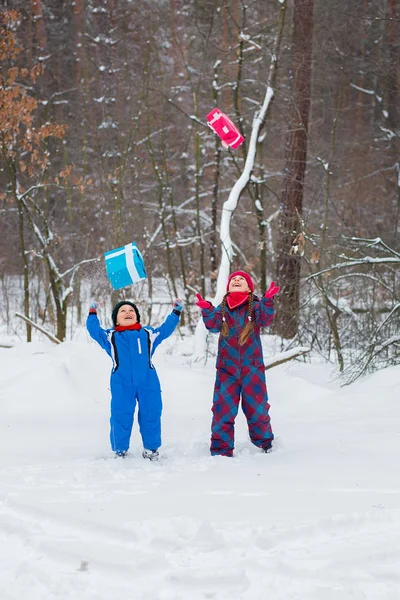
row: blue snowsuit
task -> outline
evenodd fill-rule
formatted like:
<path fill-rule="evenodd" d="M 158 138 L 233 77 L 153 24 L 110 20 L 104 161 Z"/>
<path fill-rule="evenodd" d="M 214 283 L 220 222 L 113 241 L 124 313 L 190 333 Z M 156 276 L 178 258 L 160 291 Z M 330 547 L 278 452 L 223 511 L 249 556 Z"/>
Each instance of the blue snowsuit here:
<path fill-rule="evenodd" d="M 179 311 L 173 311 L 159 328 L 145 326 L 138 330 L 115 331 L 114 329 L 103 330 L 96 314 L 89 314 L 86 324 L 87 329 L 90 335 L 107 353 L 112 358 L 113 366 L 110 380 L 111 400 L 110 437 L 111 447 L 114 452 L 123 452 L 128 450 L 130 441 L 136 402 L 139 406 L 138 421 L 144 448 L 151 450 L 157 450 L 161 445 L 161 421 L 162 405 L 160 384 L 157 373 L 151 359 L 155 350 L 161 342 L 172 334 L 179 321 Z"/>

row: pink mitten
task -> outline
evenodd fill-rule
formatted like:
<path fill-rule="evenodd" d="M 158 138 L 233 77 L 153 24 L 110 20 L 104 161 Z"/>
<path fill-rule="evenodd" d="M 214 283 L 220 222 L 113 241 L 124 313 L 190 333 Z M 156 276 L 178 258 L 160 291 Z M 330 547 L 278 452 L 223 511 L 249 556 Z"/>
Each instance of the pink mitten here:
<path fill-rule="evenodd" d="M 273 282 L 271 282 L 270 286 L 263 296 L 266 298 L 272 298 L 280 291 L 280 287 Z"/>
<path fill-rule="evenodd" d="M 205 300 L 202 297 L 198 292 L 196 295 L 196 296 L 198 300 L 196 303 L 196 307 L 197 306 L 201 309 L 210 307 L 210 302 Z"/>

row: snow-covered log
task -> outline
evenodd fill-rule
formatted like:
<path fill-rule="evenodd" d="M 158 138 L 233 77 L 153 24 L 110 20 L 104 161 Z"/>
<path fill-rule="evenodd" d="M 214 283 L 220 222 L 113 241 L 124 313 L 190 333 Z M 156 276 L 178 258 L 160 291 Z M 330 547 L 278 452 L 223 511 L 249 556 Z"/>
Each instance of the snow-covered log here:
<path fill-rule="evenodd" d="M 270 358 L 271 359 L 264 360 L 265 366 L 265 371 L 279 365 L 287 362 L 305 354 L 311 351 L 311 348 L 299 346 L 290 350 L 277 354 Z"/>
<path fill-rule="evenodd" d="M 16 317 L 20 318 L 42 333 L 52 341 L 53 343 L 60 344 L 61 342 L 58 338 L 36 323 L 24 315 L 21 314 L 17 312 L 15 314 Z"/>

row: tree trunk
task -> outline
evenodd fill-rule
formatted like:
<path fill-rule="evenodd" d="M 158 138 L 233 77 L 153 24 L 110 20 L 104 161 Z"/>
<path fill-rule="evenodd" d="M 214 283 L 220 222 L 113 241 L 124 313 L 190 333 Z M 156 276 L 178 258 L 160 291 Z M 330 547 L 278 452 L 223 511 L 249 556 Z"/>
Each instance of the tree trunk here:
<path fill-rule="evenodd" d="M 388 124 L 391 129 L 396 131 L 399 124 L 399 87 L 398 82 L 399 60 L 399 14 L 397 10 L 397 0 L 389 0 L 387 28 L 388 44 L 388 50 L 387 71 L 386 75 L 387 85 L 385 96 L 386 105 L 388 110 Z"/>
<path fill-rule="evenodd" d="M 388 112 L 388 117 L 387 122 L 390 129 L 394 132 L 398 132 L 400 120 L 399 101 L 398 103 L 399 91 L 398 79 L 399 67 L 398 53 L 399 51 L 399 23 L 397 5 L 397 0 L 389 0 L 388 12 L 387 31 L 389 45 L 387 65 L 387 88 L 385 92 L 385 99 Z M 399 232 L 400 210 L 400 163 L 399 159 L 400 153 L 400 134 L 392 136 L 390 143 L 391 150 L 396 167 L 395 176 L 396 174 L 396 192 L 397 206 L 396 217 L 394 221 L 394 236 L 393 244 L 397 248 Z"/>
<path fill-rule="evenodd" d="M 197 124 L 194 125 L 195 135 L 194 139 L 195 145 L 195 173 L 194 177 L 195 181 L 196 217 L 196 231 L 198 240 L 199 252 L 199 260 L 200 280 L 199 284 L 201 294 L 204 297 L 206 293 L 205 264 L 205 252 L 203 236 L 202 232 L 200 212 L 201 212 L 200 189 L 200 180 L 202 176 L 202 162 L 200 140 L 199 128 Z M 197 105 L 197 97 L 194 93 L 195 111 L 196 117 L 198 112 Z"/>
<path fill-rule="evenodd" d="M 21 257 L 21 264 L 23 271 L 24 303 L 24 310 L 26 317 L 30 318 L 30 290 L 29 285 L 30 281 L 29 274 L 29 267 L 27 255 L 27 251 L 25 241 L 25 231 L 23 209 L 22 205 L 20 201 L 17 189 L 18 185 L 17 181 L 16 168 L 14 162 L 8 160 L 4 150 L 4 142 L 3 145 L 3 159 L 9 174 L 13 198 L 17 207 L 18 215 L 18 224 L 19 246 Z M 32 342 L 32 328 L 30 323 L 26 321 L 26 330 L 27 342 Z"/>
<path fill-rule="evenodd" d="M 211 212 L 212 224 L 210 236 L 210 270 L 211 274 L 210 283 L 210 292 L 215 294 L 217 269 L 217 212 L 219 196 L 219 191 L 221 172 L 221 143 L 219 137 L 215 135 L 214 158 L 214 169 L 212 193 L 211 208 Z M 218 88 L 218 69 L 221 63 L 218 60 L 214 65 L 213 90 L 213 106 L 218 108 L 219 96 L 220 96 Z"/>
<path fill-rule="evenodd" d="M 25 243 L 24 226 L 23 209 L 19 202 L 18 203 L 19 234 L 20 249 L 22 261 L 23 273 L 24 299 L 24 310 L 26 317 L 30 317 L 30 301 L 29 278 L 29 268 Z M 26 342 L 32 342 L 32 328 L 30 323 L 26 320 Z"/>
<path fill-rule="evenodd" d="M 33 20 L 35 28 L 36 43 L 38 47 L 40 52 L 42 52 L 47 49 L 47 40 L 45 27 L 44 20 L 43 9 L 41 0 L 32 0 L 32 6 Z"/>
<path fill-rule="evenodd" d="M 281 286 L 281 292 L 278 298 L 275 325 L 276 331 L 285 338 L 290 339 L 297 333 L 299 316 L 300 262 L 299 256 L 290 254 L 293 239 L 299 231 L 299 216 L 302 212 L 307 154 L 307 142 L 311 92 L 313 16 L 314 0 L 294 0 L 294 22 L 292 38 L 293 99 L 287 136 L 286 153 L 286 163 L 280 211 L 277 247 L 277 280 Z"/>

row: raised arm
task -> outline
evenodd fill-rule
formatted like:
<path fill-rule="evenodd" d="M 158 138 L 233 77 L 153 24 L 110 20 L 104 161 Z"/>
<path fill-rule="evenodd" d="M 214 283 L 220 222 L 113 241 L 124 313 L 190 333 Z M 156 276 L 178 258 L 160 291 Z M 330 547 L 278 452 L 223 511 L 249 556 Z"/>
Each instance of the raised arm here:
<path fill-rule="evenodd" d="M 206 329 L 214 333 L 220 332 L 222 327 L 222 320 L 220 307 L 214 307 L 211 302 L 204 300 L 198 292 L 196 295 L 197 299 L 196 305 L 201 309 L 202 314 L 202 318 Z"/>
<path fill-rule="evenodd" d="M 255 313 L 256 321 L 260 327 L 264 327 L 268 326 L 272 323 L 274 316 L 275 312 L 274 307 L 274 296 L 279 292 L 280 288 L 273 281 L 270 286 L 261 299 L 256 308 L 256 315 Z"/>
<path fill-rule="evenodd" d="M 183 305 L 181 299 L 175 299 L 173 305 L 173 309 L 166 319 L 163 324 L 156 328 L 152 329 L 151 337 L 152 341 L 152 354 L 153 354 L 158 345 L 172 334 L 176 328 L 178 324 L 180 319 L 180 315 L 183 309 Z"/>
<path fill-rule="evenodd" d="M 108 338 L 107 331 L 101 328 L 99 320 L 97 314 L 98 303 L 95 302 L 91 304 L 86 322 L 86 327 L 91 337 L 111 356 L 111 346 L 110 342 Z"/>

